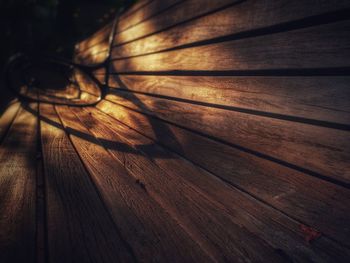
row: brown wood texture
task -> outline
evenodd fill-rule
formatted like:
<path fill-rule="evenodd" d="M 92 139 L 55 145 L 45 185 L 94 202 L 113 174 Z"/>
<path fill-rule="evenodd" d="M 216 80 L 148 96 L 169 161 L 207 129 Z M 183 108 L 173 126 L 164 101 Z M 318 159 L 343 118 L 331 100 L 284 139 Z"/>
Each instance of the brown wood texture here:
<path fill-rule="evenodd" d="M 106 66 L 102 66 L 92 72 L 92 74 L 95 79 L 99 84 L 103 84 L 103 85 L 107 83 L 105 82 L 107 71 L 108 68 Z M 84 82 L 88 82 L 90 81 L 82 80 L 83 84 Z"/>
<path fill-rule="evenodd" d="M 116 34 L 117 34 L 140 23 L 153 16 L 157 15 L 168 8 L 173 8 L 174 5 L 183 2 L 183 0 L 165 0 L 161 1 L 150 1 L 144 5 L 144 7 L 137 10 L 131 14 L 127 15 L 128 14 L 122 14 L 118 22 L 118 26 Z"/>
<path fill-rule="evenodd" d="M 69 139 L 52 105 L 40 104 L 40 115 L 41 139 L 43 158 L 45 177 L 47 213 L 47 228 L 49 259 L 50 262 L 111 262 L 115 260 L 119 262 L 133 262 L 133 257 L 125 244 L 121 239 L 118 231 L 111 219 L 93 184 L 80 159 Z"/>
<path fill-rule="evenodd" d="M 107 126 L 93 118 L 91 112 L 86 112 L 82 115 L 80 110 L 76 110 L 81 120 L 93 133 L 96 137 L 113 143 L 117 145 L 123 144 L 120 150 L 112 146 L 109 150 L 113 156 L 123 163 L 126 168 L 156 201 L 173 216 L 200 245 L 207 250 L 214 259 L 221 261 L 229 261 L 235 259 L 242 261 L 257 261 L 268 260 L 272 262 L 279 261 L 279 256 L 275 254 L 274 249 L 266 244 L 258 237 L 253 235 L 248 231 L 232 221 L 230 217 L 226 212 L 224 207 L 210 199 L 206 193 L 191 185 L 176 173 L 169 170 L 162 169 L 158 166 L 149 158 L 136 148 L 136 149 L 129 145 L 125 138 L 120 138 L 120 134 L 113 131 L 113 126 Z M 153 145 L 141 145 L 136 146 L 141 148 L 146 147 L 150 147 Z M 104 146 L 107 147 L 111 144 L 105 143 Z M 136 137 L 131 132 L 130 137 Z"/>
<path fill-rule="evenodd" d="M 89 172 L 98 189 L 100 190 L 101 196 L 115 221 L 122 236 L 129 244 L 136 258 L 141 260 L 154 259 L 158 261 L 171 261 L 175 259 L 180 262 L 185 261 L 199 261 L 201 262 L 212 261 L 208 256 L 200 247 L 184 230 L 181 225 L 159 206 L 125 169 L 122 164 L 115 159 L 102 147 L 100 143 L 77 118 L 67 107 L 56 107 L 66 129 L 69 133 L 72 141 L 82 160 Z"/>
<path fill-rule="evenodd" d="M 350 32 L 350 21 L 342 21 L 334 23 L 272 34 L 245 39 L 233 40 L 221 43 L 183 49 L 171 51 L 114 61 L 111 67 L 111 72 L 139 72 L 180 71 L 179 74 L 183 71 L 223 71 L 270 70 L 321 68 L 349 67 L 350 50 L 349 52 L 350 40 L 348 36 Z"/>
<path fill-rule="evenodd" d="M 151 19 L 137 25 L 121 33 L 116 35 L 114 39 L 114 43 L 118 45 L 124 43 L 134 40 L 159 31 L 184 21 L 191 19 L 195 16 L 199 16 L 223 7 L 240 1 L 238 0 L 219 0 L 215 1 L 205 0 L 197 1 L 199 0 L 187 0 L 176 6 L 163 12 L 159 15 Z"/>
<path fill-rule="evenodd" d="M 99 44 L 81 54 L 75 55 L 75 57 L 74 61 L 77 63 L 85 65 L 91 65 L 103 63 L 107 58 L 108 57 L 109 45 L 107 38 L 106 41 Z"/>
<path fill-rule="evenodd" d="M 97 47 L 104 44 L 102 43 L 108 42 L 109 35 L 111 31 L 113 23 L 114 22 L 110 22 L 91 36 L 77 44 L 76 49 L 76 53 L 79 54 L 83 55 L 85 53 L 92 52 L 92 50 L 96 50 L 96 46 Z"/>
<path fill-rule="evenodd" d="M 228 36 L 238 38 L 256 34 L 261 34 L 264 30 L 268 33 L 272 26 L 276 26 L 274 30 L 280 31 L 284 28 L 288 29 L 289 24 L 284 24 L 290 22 L 294 27 L 303 26 L 306 22 L 302 20 L 306 18 L 340 10 L 350 7 L 349 1 L 323 1 L 313 0 L 308 2 L 279 0 L 275 1 L 249 0 L 251 1 L 242 1 L 237 4 L 219 11 L 206 15 L 171 28 L 154 35 L 136 40 L 124 45 L 119 46 L 113 50 L 113 57 L 118 58 L 134 56 L 155 52 L 211 39 Z M 157 25 L 157 21 L 148 20 L 144 24 L 153 23 Z M 178 6 L 179 9 L 183 8 L 184 3 Z M 316 23 L 323 20 L 318 18 L 314 23 Z M 163 19 L 167 20 L 167 14 L 165 14 Z M 154 16 L 153 20 L 160 19 Z M 145 25 L 145 30 L 147 35 L 147 28 Z M 114 43 L 118 46 L 118 41 Z M 127 19 L 124 23 L 128 23 Z M 276 25 L 280 25 L 279 29 Z"/>
<path fill-rule="evenodd" d="M 185 160 L 178 155 L 165 149 L 153 141 L 118 121 L 93 108 L 74 111 L 82 122 L 99 138 L 104 141 L 115 141 L 120 147 L 111 149 L 105 144 L 109 151 L 121 161 L 139 180 L 149 192 L 153 191 L 155 196 L 159 195 L 160 200 L 165 200 L 169 207 L 176 205 L 176 200 L 181 200 L 174 190 L 168 191 L 167 196 L 161 194 L 163 188 L 169 185 L 172 189 L 182 189 L 178 185 L 184 184 L 189 186 L 180 192 L 183 194 L 191 192 L 191 188 L 196 191 L 215 204 L 222 211 L 216 210 L 220 213 L 227 214 L 232 222 L 244 227 L 252 233 L 263 239 L 273 247 L 275 251 L 280 250 L 286 253 L 287 257 L 296 261 L 308 258 L 313 261 L 326 261 L 331 262 L 335 260 L 344 261 L 349 252 L 344 247 L 340 248 L 338 244 L 325 237 L 318 239 L 310 246 L 304 242 L 304 237 L 300 229 L 300 223 L 271 208 L 254 198 L 235 188 L 231 187 L 211 174 Z M 247 244 L 252 244 L 248 236 L 240 237 L 241 240 L 247 240 Z M 196 203 L 196 194 L 190 193 L 191 200 Z M 157 174 L 167 178 L 165 183 L 161 178 L 157 179 Z M 225 225 L 226 231 L 231 232 L 230 225 Z M 325 251 L 322 247 L 326 247 L 330 249 Z M 144 167 L 150 167 L 151 171 L 147 169 Z M 151 189 L 153 184 L 156 189 Z M 192 212 L 186 213 L 186 217 Z M 209 223 L 207 223 L 210 232 Z"/>
<path fill-rule="evenodd" d="M 283 76 L 279 77 L 259 76 L 240 77 L 188 76 L 153 76 L 131 75 L 110 75 L 109 82 L 110 87 L 133 91 L 147 94 L 164 96 L 179 99 L 207 104 L 210 106 L 219 107 L 223 106 L 232 108 L 238 110 L 251 110 L 251 113 L 263 114 L 267 115 L 272 114 L 284 115 L 329 122 L 350 125 L 350 93 L 349 84 L 350 78 L 346 76 L 335 76 L 287 77 Z M 100 78 L 105 77 L 101 73 Z"/>
<path fill-rule="evenodd" d="M 135 3 L 127 8 L 121 15 L 121 18 L 125 19 L 126 18 L 130 16 L 139 10 L 144 8 L 149 4 L 155 0 L 140 0 Z"/>
<path fill-rule="evenodd" d="M 50 95 L 45 93 L 39 92 L 36 90 L 30 90 L 27 95 L 29 98 L 34 99 L 38 99 L 42 102 L 46 103 L 59 104 L 80 105 L 92 105 L 95 103 L 97 103 L 100 97 L 83 90 L 83 91 L 79 92 L 79 94 L 77 97 L 73 98 L 58 97 Z"/>
<path fill-rule="evenodd" d="M 35 213 L 36 207 L 35 203 L 36 185 L 36 165 L 37 129 L 38 125 L 36 116 L 37 106 L 36 104 L 22 106 L 0 148 L 0 262 L 35 262 L 35 256 L 36 226 Z"/>
<path fill-rule="evenodd" d="M 77 44 L 74 62 L 92 66 L 91 72 L 96 81 L 110 87 L 107 96 L 95 107 L 73 107 L 43 104 L 12 104 L 0 119 L 0 262 L 267 262 L 349 262 L 350 254 L 350 104 L 349 78 L 350 58 L 350 2 L 343 0 L 327 1 L 243 0 L 140 0 L 119 16 L 113 41 L 112 58 L 106 61 L 113 22 L 103 27 L 90 37 Z M 41 93 L 37 89 L 23 90 L 28 97 L 58 103 L 74 103 L 78 105 L 97 101 L 101 94 L 96 84 L 81 72 L 75 72 L 74 80 L 81 85 L 81 91 L 68 87 L 57 92 L 53 89 Z M 58 86 L 52 76 L 43 69 L 41 73 Z M 102 68 L 95 65 L 105 61 Z"/>
<path fill-rule="evenodd" d="M 15 102 L 11 102 L 11 103 L 2 114 L 0 117 L 0 145 L 7 132 L 16 116 L 17 113 L 20 107 L 20 103 L 17 101 L 13 101 Z"/>
<path fill-rule="evenodd" d="M 173 125 L 133 111 L 107 101 L 102 101 L 97 107 L 137 131 L 169 148 L 238 188 L 243 190 L 259 200 L 263 201 L 304 224 L 312 226 L 326 235 L 349 246 L 350 242 L 348 225 L 350 213 L 347 203 L 350 198 L 349 190 L 324 181 L 274 162 L 215 141 Z"/>
<path fill-rule="evenodd" d="M 75 70 L 73 77 L 74 77 L 74 81 L 75 81 L 82 91 L 85 91 L 96 96 L 100 96 L 101 94 L 100 88 L 99 88 L 97 84 L 94 80 L 93 78 L 101 78 L 102 81 L 104 78 L 105 69 L 106 68 L 102 67 L 97 70 L 92 72 L 92 77 L 91 77 L 85 73 L 79 70 Z"/>
<path fill-rule="evenodd" d="M 285 120 L 250 114 L 236 111 L 221 109 L 171 100 L 115 90 L 113 94 L 109 94 L 106 99 L 139 111 L 144 112 L 182 126 L 219 139 L 231 144 L 251 150 L 268 156 L 321 174 L 349 185 L 350 181 L 349 167 L 350 149 L 350 133 L 346 131 Z"/>

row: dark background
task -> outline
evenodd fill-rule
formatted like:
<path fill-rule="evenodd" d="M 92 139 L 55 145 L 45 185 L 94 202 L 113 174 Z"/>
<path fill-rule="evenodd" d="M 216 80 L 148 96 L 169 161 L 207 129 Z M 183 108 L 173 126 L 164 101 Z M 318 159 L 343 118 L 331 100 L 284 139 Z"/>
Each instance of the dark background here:
<path fill-rule="evenodd" d="M 9 57 L 18 52 L 30 53 L 35 52 L 43 52 L 70 58 L 72 57 L 75 44 L 87 37 L 114 19 L 117 12 L 120 8 L 126 8 L 132 4 L 136 0 L 0 0 L 0 12 L 1 38 L 0 67 L 2 73 L 5 64 Z M 11 94 L 7 90 L 3 81 L 3 74 L 1 74 L 0 87 L 1 92 L 0 99 L 0 115 L 2 109 L 11 98 Z"/>

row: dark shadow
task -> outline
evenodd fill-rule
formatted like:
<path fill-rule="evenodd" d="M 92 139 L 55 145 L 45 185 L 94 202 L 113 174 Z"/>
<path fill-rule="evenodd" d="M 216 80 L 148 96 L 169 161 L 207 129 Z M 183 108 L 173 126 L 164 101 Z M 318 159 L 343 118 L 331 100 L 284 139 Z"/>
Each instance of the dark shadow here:
<path fill-rule="evenodd" d="M 176 137 L 173 133 L 168 127 L 166 123 L 163 123 L 155 120 L 147 115 L 143 115 L 146 116 L 149 122 L 153 129 L 154 135 L 155 133 L 156 138 L 162 137 L 164 133 L 167 134 L 167 137 L 171 138 L 171 142 L 175 143 L 176 147 L 180 152 L 180 154 L 183 152 L 181 144 L 177 141 Z M 141 111 L 146 112 L 150 112 L 151 110 L 132 92 L 128 92 L 128 96 L 127 97 L 122 95 L 122 94 L 116 92 L 112 92 L 116 90 L 114 89 L 110 89 L 110 90 L 114 96 L 115 95 L 127 100 L 131 102 L 141 110 Z M 118 84 L 121 89 L 128 90 L 128 88 L 119 77 L 118 75 L 113 75 L 113 76 L 115 80 Z"/>
<path fill-rule="evenodd" d="M 54 127 L 62 130 L 69 134 L 70 134 L 87 141 L 96 145 L 96 141 L 100 143 L 98 144 L 108 150 L 113 150 L 135 154 L 140 154 L 139 150 L 143 151 L 142 150 L 146 148 L 152 147 L 155 145 L 139 145 L 135 147 L 135 149 L 131 146 L 127 144 L 96 137 L 90 134 L 85 133 L 70 127 L 65 127 L 60 123 L 54 121 L 42 115 L 36 111 L 29 107 L 28 103 L 22 103 L 22 108 L 28 112 L 36 116 L 40 120 L 38 121 L 43 121 L 50 125 Z M 154 152 L 154 156 L 153 154 L 152 157 L 157 158 L 171 158 L 170 155 L 158 152 Z"/>

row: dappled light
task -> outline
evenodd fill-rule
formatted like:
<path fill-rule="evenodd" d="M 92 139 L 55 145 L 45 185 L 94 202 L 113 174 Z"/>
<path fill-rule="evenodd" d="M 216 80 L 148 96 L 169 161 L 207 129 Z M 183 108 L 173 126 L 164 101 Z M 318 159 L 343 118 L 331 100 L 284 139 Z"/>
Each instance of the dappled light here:
<path fill-rule="evenodd" d="M 350 1 L 227 0 L 147 0 L 100 3 L 93 1 L 66 2 L 59 0 L 56 4 L 73 15 L 62 24 L 82 29 L 86 35 L 67 29 L 67 42 L 54 46 L 55 55 L 35 51 L 18 53 L 11 57 L 4 71 L 5 83 L 17 97 L 7 104 L 0 120 L 0 262 L 177 262 L 347 262 L 350 257 L 350 113 L 349 65 Z M 93 34 L 84 26 L 89 24 L 99 27 Z M 61 57 L 69 51 L 73 51 L 71 59 Z"/>

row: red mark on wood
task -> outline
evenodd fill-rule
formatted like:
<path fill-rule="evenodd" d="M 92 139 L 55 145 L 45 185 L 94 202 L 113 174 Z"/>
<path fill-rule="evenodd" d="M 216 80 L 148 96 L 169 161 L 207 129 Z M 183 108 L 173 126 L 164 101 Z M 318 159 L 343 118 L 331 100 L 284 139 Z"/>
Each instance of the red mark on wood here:
<path fill-rule="evenodd" d="M 321 235 L 321 233 L 315 229 L 305 225 L 301 224 L 300 225 L 300 229 L 304 236 L 306 242 L 309 243 L 314 240 L 320 237 Z"/>

